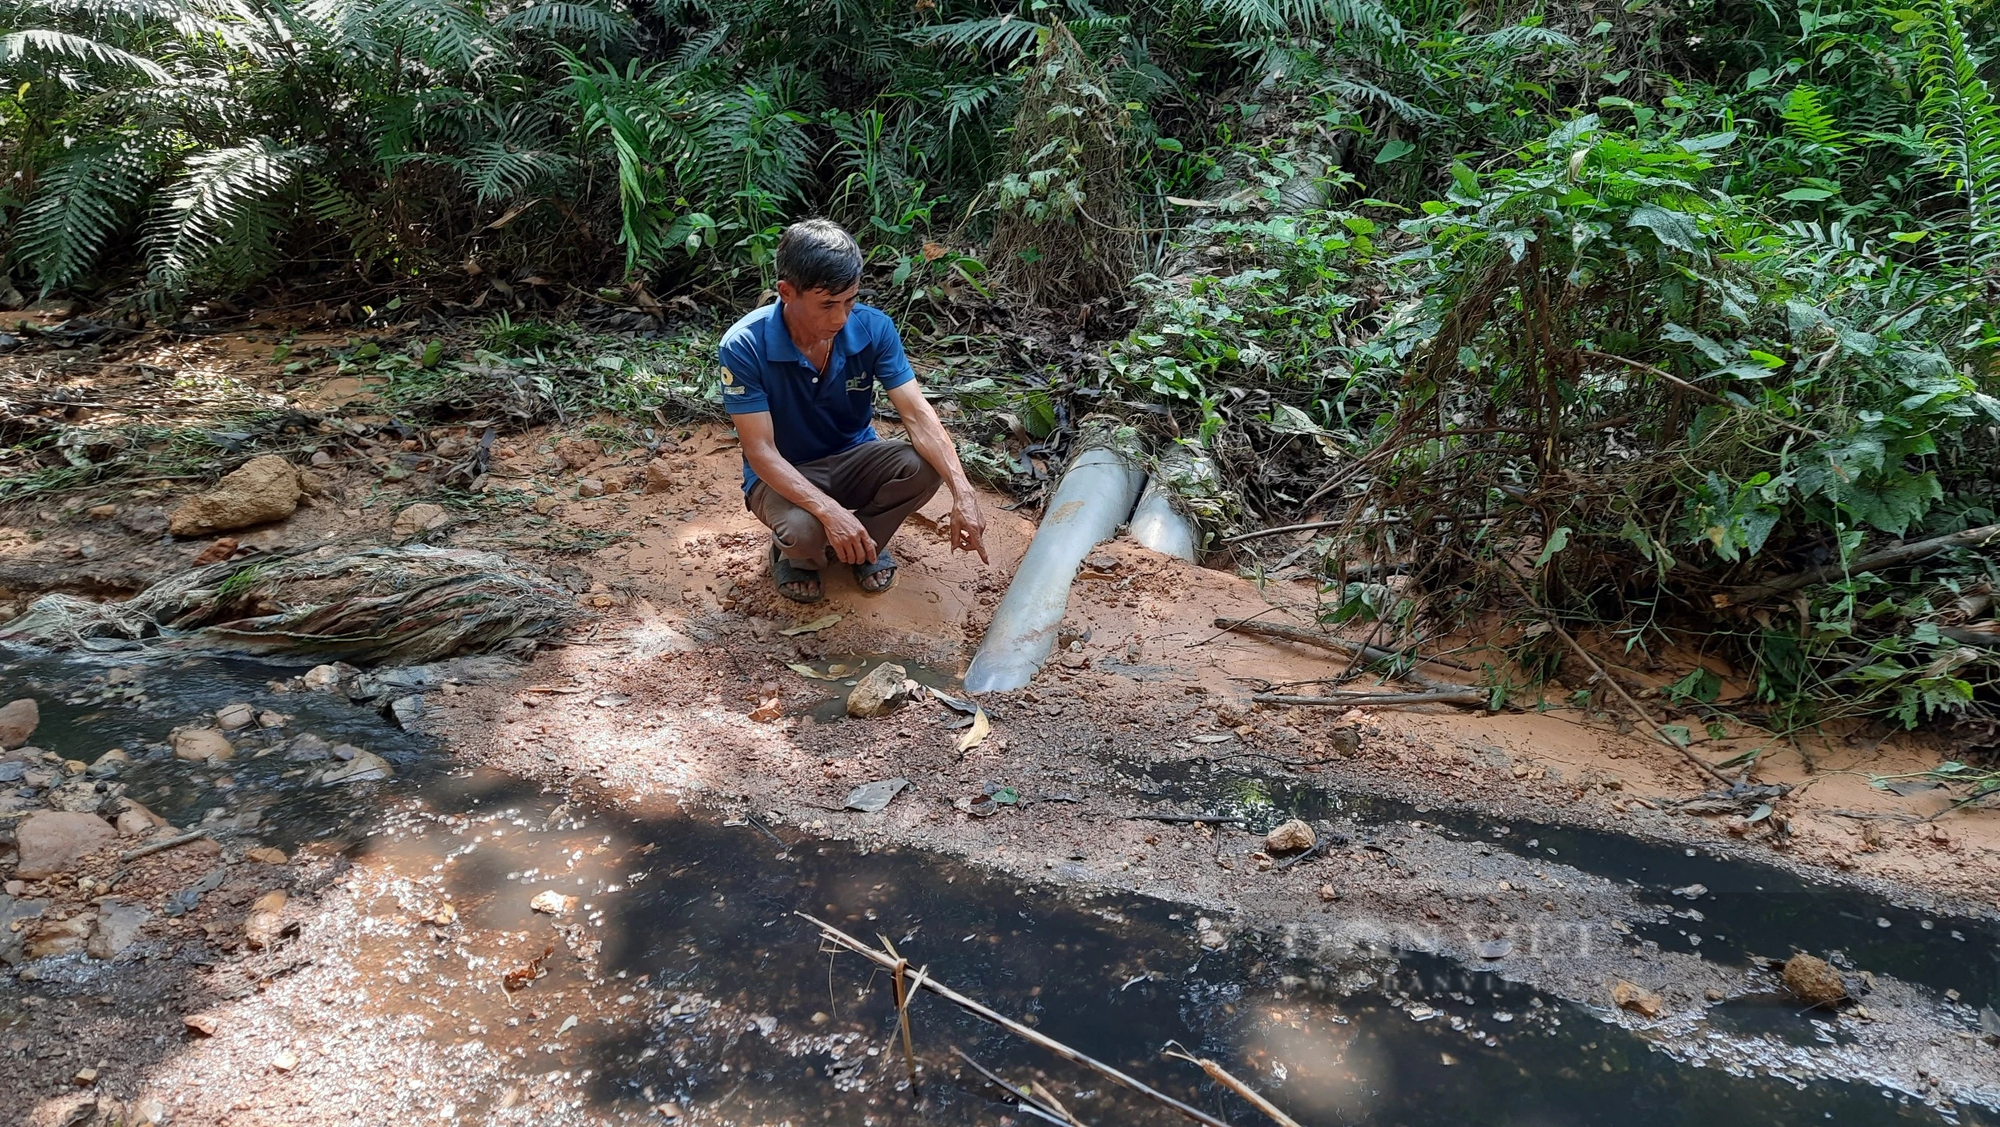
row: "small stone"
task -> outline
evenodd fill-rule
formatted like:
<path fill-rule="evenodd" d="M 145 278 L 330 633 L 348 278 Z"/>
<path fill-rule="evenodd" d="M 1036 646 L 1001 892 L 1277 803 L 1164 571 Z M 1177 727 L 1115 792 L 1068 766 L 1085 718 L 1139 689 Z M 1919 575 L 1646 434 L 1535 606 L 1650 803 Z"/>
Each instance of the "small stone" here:
<path fill-rule="evenodd" d="M 338 766 L 329 768 L 319 778 L 321 785 L 334 785 L 387 779 L 394 774 L 393 767 L 385 760 L 371 752 L 358 751 L 353 758 Z"/>
<path fill-rule="evenodd" d="M 112 502 L 93 506 L 87 510 L 87 514 L 90 519 L 97 520 L 109 519 L 115 517 L 118 511 L 118 506 Z"/>
<path fill-rule="evenodd" d="M 245 921 L 246 942 L 252 950 L 263 950 L 274 944 L 283 926 L 281 917 L 282 911 L 287 901 L 287 894 L 282 888 L 263 893 L 254 901 Z"/>
<path fill-rule="evenodd" d="M 392 523 L 391 536 L 399 540 L 406 539 L 449 523 L 451 517 L 445 509 L 436 504 L 425 502 L 411 505 L 398 512 Z"/>
<path fill-rule="evenodd" d="M 1317 891 L 1318 898 L 1324 903 L 1331 903 L 1340 900 L 1340 893 L 1333 885 L 1327 883 L 1321 885 Z"/>
<path fill-rule="evenodd" d="M 39 811 L 30 815 L 20 823 L 16 833 L 18 856 L 16 875 L 26 879 L 40 879 L 72 869 L 82 856 L 110 844 L 117 836 L 113 828 L 96 814 L 77 812 Z"/>
<path fill-rule="evenodd" d="M 286 865 L 289 859 L 282 850 L 271 847 L 256 847 L 246 851 L 246 858 L 259 863 L 271 865 Z"/>
<path fill-rule="evenodd" d="M 79 1086 L 89 1086 L 94 1084 L 99 1076 L 99 1071 L 95 1068 L 82 1068 L 73 1076 L 73 1083 Z"/>
<path fill-rule="evenodd" d="M 156 537 L 167 531 L 170 521 L 164 509 L 157 507 L 143 507 L 124 511 L 118 518 L 118 523 L 131 532 L 141 536 Z"/>
<path fill-rule="evenodd" d="M 649 495 L 667 492 L 675 487 L 672 468 L 665 460 L 656 458 L 649 461 L 644 469 L 643 493 Z"/>
<path fill-rule="evenodd" d="M 1656 1018 L 1664 1011 L 1661 997 L 1627 981 L 1619 980 L 1614 985 L 1612 991 L 1613 1000 L 1618 1007 L 1638 1014 L 1649 1019 Z"/>
<path fill-rule="evenodd" d="M 271 1062 L 274 1069 L 281 1072 L 288 1072 L 297 1067 L 298 1061 L 296 1054 L 289 1050 L 283 1050 L 276 1055 Z"/>
<path fill-rule="evenodd" d="M 588 465 L 603 456 L 603 446 L 601 441 L 594 439 L 563 438 L 555 445 L 555 455 L 564 470 L 574 470 Z"/>
<path fill-rule="evenodd" d="M 105 752 L 87 766 L 85 772 L 92 778 L 105 778 L 115 776 L 130 764 L 130 755 L 121 748 L 114 748 Z"/>
<path fill-rule="evenodd" d="M 286 716 L 268 709 L 259 713 L 256 718 L 256 722 L 260 728 L 270 729 L 283 727 L 286 722 Z"/>
<path fill-rule="evenodd" d="M 27 938 L 24 948 L 25 957 L 30 960 L 76 952 L 84 949 L 96 922 L 96 913 L 86 912 L 65 920 L 46 921 L 36 925 Z"/>
<path fill-rule="evenodd" d="M 189 1031 L 204 1037 L 211 1037 L 216 1034 L 220 1026 L 219 1020 L 215 1015 L 206 1013 L 200 1013 L 183 1016 L 183 1024 Z"/>
<path fill-rule="evenodd" d="M 889 715 L 907 700 L 907 670 L 899 664 L 883 663 L 872 668 L 851 691 L 846 702 L 846 711 L 849 716 L 859 718 L 878 718 Z"/>
<path fill-rule="evenodd" d="M 221 731 L 214 729 L 199 728 L 176 730 L 170 737 L 175 755 L 179 759 L 204 762 L 221 762 L 233 757 L 235 749 Z"/>
<path fill-rule="evenodd" d="M 1848 997 L 1845 984 L 1838 972 L 1824 960 L 1805 954 L 1797 954 L 1787 961 L 1783 970 L 1783 982 L 1787 989 L 1802 1001 L 1814 1006 L 1831 1007 Z"/>
<path fill-rule="evenodd" d="M 312 691 L 332 691 L 338 687 L 342 679 L 341 673 L 337 666 L 329 664 L 314 667 L 304 674 L 301 680 L 303 687 Z"/>
<path fill-rule="evenodd" d="M 1291 819 L 1272 829 L 1265 837 L 1265 850 L 1272 854 L 1295 853 L 1312 848 L 1317 842 L 1316 834 L 1312 826 L 1302 820 Z"/>
<path fill-rule="evenodd" d="M 544 890 L 533 897 L 530 902 L 531 910 L 557 916 L 567 914 L 577 902 L 577 897 L 549 890 Z"/>
<path fill-rule="evenodd" d="M 67 759 L 62 762 L 63 772 L 72 776 L 82 774 L 88 770 L 88 764 L 81 760 Z"/>
<path fill-rule="evenodd" d="M 309 460 L 314 467 L 324 467 L 330 465 L 334 462 L 333 456 L 324 450 L 315 450 Z"/>
<path fill-rule="evenodd" d="M 214 714 L 220 728 L 224 731 L 232 731 L 247 727 L 255 722 L 255 711 L 251 705 L 239 702 L 228 705 Z"/>
<path fill-rule="evenodd" d="M 39 712 L 37 702 L 29 698 L 21 698 L 0 707 L 0 749 L 12 750 L 24 746 L 39 724 Z"/>
<path fill-rule="evenodd" d="M 1723 1001 L 1725 997 L 1724 992 L 1718 988 L 1710 987 L 1705 990 L 1704 996 L 1707 1001 L 1711 1003 L 1717 1003 Z"/>
<path fill-rule="evenodd" d="M 560 499 L 553 494 L 546 494 L 537 498 L 533 506 L 536 512 L 541 515 L 546 515 L 553 511 L 560 503 Z"/>
<path fill-rule="evenodd" d="M 327 740 L 314 733 L 303 733 L 287 742 L 284 757 L 286 761 L 293 762 L 314 761 L 330 758 L 332 749 Z"/>
<path fill-rule="evenodd" d="M 604 496 L 606 489 L 604 481 L 598 478 L 583 478 L 578 480 L 578 491 L 580 497 L 593 498 Z"/>
<path fill-rule="evenodd" d="M 198 568 L 222 562 L 231 558 L 240 545 L 236 538 L 224 537 L 216 540 L 191 559 L 190 568 Z"/>

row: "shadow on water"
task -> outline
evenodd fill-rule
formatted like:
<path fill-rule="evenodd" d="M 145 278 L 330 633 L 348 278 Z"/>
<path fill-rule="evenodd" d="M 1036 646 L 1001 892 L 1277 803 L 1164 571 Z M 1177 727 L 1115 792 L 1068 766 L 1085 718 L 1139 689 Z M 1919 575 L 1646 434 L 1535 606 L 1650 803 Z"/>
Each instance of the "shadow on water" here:
<path fill-rule="evenodd" d="M 1812 882 L 1770 864 L 1733 856 L 1724 850 L 1676 847 L 1593 829 L 1497 819 L 1386 798 L 1342 794 L 1320 786 L 1194 761 L 1169 764 L 1120 764 L 1136 789 L 1170 803 L 1174 809 L 1237 813 L 1259 831 L 1290 817 L 1366 826 L 1419 820 L 1447 835 L 1535 859 L 1555 862 L 1633 886 L 1636 897 L 1663 909 L 1657 918 L 1635 926 L 1635 939 L 1656 941 L 1663 950 L 1694 951 L 1717 962 L 1745 966 L 1753 956 L 1784 958 L 1796 950 L 1842 952 L 1855 966 L 1943 990 L 1957 989 L 1971 1005 L 2000 1007 L 2000 928 L 1995 921 L 1927 914 L 1854 889 Z"/>
<path fill-rule="evenodd" d="M 342 1002 L 360 1015 L 420 1018 L 424 1038 L 500 1070 L 466 1073 L 457 1122 L 497 1119 L 523 1091 L 539 1106 L 652 1123 L 666 1102 L 702 1123 L 991 1123 L 1010 1107 L 969 1073 L 957 1079 L 952 1044 L 1018 1082 L 1035 1075 L 1084 1121 L 1104 1125 L 1182 1122 L 1090 1073 L 1053 1059 L 925 994 L 911 1008 L 923 1082 L 909 1090 L 886 980 L 852 956 L 829 957 L 796 912 L 811 912 L 869 941 L 883 934 L 938 980 L 1239 1125 L 1263 1121 L 1254 1111 L 1159 1050 L 1172 1040 L 1218 1060 L 1308 1123 L 1672 1126 L 1699 1122 L 1863 1125 L 1938 1122 L 1936 1110 L 1856 1085 L 1745 1075 L 1686 1064 L 1575 1006 L 1440 959 L 1388 954 L 1333 966 L 1292 956 L 1274 939 L 1244 936 L 1217 952 L 1202 947 L 1193 910 L 1128 894 L 1083 894 L 1021 883 L 934 855 L 792 836 L 793 832 L 675 812 L 636 818 L 579 790 L 562 793 L 486 769 L 466 769 L 361 707 L 332 697 L 273 693 L 264 667 L 211 661 L 149 671 L 147 700 L 62 704 L 96 670 L 37 658 L 8 672 L 49 702 L 41 745 L 84 759 L 112 745 L 151 750 L 123 778 L 135 798 L 153 794 L 183 822 L 254 800 L 264 842 L 341 848 L 357 867 L 349 885 L 370 925 L 354 932 Z M 356 788 L 309 789 L 281 748 L 206 770 L 159 753 L 170 726 L 237 699 L 294 714 L 287 736 L 306 731 L 358 743 L 398 764 L 395 780 Z M 543 976 L 514 993 L 498 981 L 552 947 Z M 539 892 L 575 897 L 558 916 L 530 908 Z M 443 902 L 454 906 L 450 923 L 419 924 Z M 1300 793 L 1301 813 L 1341 813 Z M 1961 1109 L 1959 1122 L 1990 1123 L 1977 1109 Z"/>

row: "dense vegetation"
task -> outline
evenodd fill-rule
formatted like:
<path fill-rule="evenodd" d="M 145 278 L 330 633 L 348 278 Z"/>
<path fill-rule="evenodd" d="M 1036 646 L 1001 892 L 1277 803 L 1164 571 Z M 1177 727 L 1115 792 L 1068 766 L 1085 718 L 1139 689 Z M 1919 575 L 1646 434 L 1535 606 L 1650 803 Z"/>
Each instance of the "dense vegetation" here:
<path fill-rule="evenodd" d="M 1933 0 L 1894 10 L 1848 0 L 1483 6 L 1454 0 L 1172 0 L 1127 4 L 941 0 L 494 2 L 462 0 L 3 0 L 0 57 L 5 266 L 15 288 L 167 312 L 192 295 L 291 285 L 316 293 L 561 282 L 655 313 L 671 295 L 725 309 L 764 288 L 774 236 L 790 217 L 830 213 L 863 235 L 880 299 L 940 349 L 977 353 L 1011 292 L 1047 310 L 1036 331 L 1071 354 L 1016 350 L 964 399 L 1002 407 L 1038 441 L 1083 409 L 1119 410 L 1180 444 L 1177 477 L 1213 532 L 1321 517 L 1330 616 L 1377 618 L 1400 639 L 1501 606 L 1609 625 L 1628 651 L 1658 651 L 1671 625 L 1705 619 L 1710 649 L 1751 673 L 1749 698 L 1717 703 L 1718 679 L 1698 668 L 1675 686 L 1696 715 L 1719 704 L 1783 728 L 1845 714 L 1980 721 L 1996 709 L 1995 550 L 1972 547 L 1866 572 L 1847 567 L 1883 544 L 1995 524 L 2000 456 L 2000 114 L 1989 83 L 1994 7 Z M 1831 564 L 1827 578 L 1776 598 L 1727 594 L 1759 578 Z M 1563 655 L 1537 622 L 1510 656 L 1547 672 Z"/>

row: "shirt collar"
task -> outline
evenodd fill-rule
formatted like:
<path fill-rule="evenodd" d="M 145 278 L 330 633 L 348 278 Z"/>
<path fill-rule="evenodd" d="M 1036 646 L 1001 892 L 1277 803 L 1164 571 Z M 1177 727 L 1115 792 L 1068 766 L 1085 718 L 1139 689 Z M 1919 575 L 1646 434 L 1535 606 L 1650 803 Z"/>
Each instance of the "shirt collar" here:
<path fill-rule="evenodd" d="M 766 329 L 766 355 L 773 361 L 788 361 L 809 367 L 814 367 L 799 350 L 790 335 L 783 318 L 783 303 L 781 299 L 773 302 L 771 314 Z M 850 316 L 843 328 L 834 337 L 831 352 L 844 356 L 853 354 L 856 350 L 852 345 L 858 333 L 854 317 Z"/>

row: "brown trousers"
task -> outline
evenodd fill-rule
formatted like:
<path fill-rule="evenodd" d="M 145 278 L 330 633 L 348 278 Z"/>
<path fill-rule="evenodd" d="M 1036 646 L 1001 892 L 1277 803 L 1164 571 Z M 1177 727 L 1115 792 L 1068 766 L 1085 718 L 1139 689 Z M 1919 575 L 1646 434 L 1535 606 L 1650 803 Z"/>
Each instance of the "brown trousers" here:
<path fill-rule="evenodd" d="M 908 442 L 897 439 L 868 442 L 842 453 L 795 467 L 807 480 L 857 516 L 880 551 L 886 550 L 890 539 L 907 517 L 931 499 L 941 484 L 941 477 Z M 818 567 L 826 560 L 827 540 L 820 521 L 759 479 L 746 497 L 747 508 L 770 529 L 782 555 L 800 566 Z"/>

